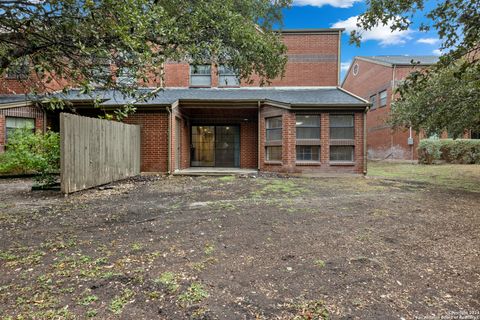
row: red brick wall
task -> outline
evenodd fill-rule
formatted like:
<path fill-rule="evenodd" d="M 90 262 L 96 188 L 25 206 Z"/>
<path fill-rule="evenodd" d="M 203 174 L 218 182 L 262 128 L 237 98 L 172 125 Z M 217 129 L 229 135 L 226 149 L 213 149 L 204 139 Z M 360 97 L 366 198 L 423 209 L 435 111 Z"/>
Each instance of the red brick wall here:
<path fill-rule="evenodd" d="M 168 114 L 162 111 L 146 112 L 138 111 L 124 120 L 125 123 L 141 125 L 141 172 L 167 172 L 168 132 Z"/>
<path fill-rule="evenodd" d="M 325 112 L 313 112 L 321 115 L 321 148 L 320 163 L 316 164 L 296 163 L 296 146 L 295 113 L 289 111 L 266 106 L 261 108 L 260 119 L 260 152 L 259 159 L 261 171 L 292 173 L 308 172 L 333 173 L 337 172 L 352 173 L 363 173 L 364 170 L 363 127 L 364 112 L 355 112 L 354 124 L 355 128 L 354 144 L 354 163 L 347 165 L 330 163 L 329 117 L 329 113 Z M 273 116 L 282 116 L 282 161 L 279 163 L 266 161 L 265 148 L 265 119 Z"/>
<path fill-rule="evenodd" d="M 258 168 L 258 122 L 245 122 L 241 123 L 240 128 L 240 168 Z"/>
<path fill-rule="evenodd" d="M 282 38 L 288 49 L 287 55 L 289 59 L 286 66 L 284 78 L 273 79 L 271 86 L 334 86 L 338 85 L 338 63 L 339 33 L 322 33 L 320 34 L 284 34 Z M 188 87 L 190 82 L 189 75 L 189 63 L 171 63 L 165 64 L 165 85 L 168 87 Z M 216 68 L 212 65 L 212 87 L 218 87 L 218 77 Z M 242 83 L 242 86 L 259 86 L 259 81 L 257 76 L 252 76 L 253 84 Z"/>
<path fill-rule="evenodd" d="M 367 115 L 367 136 L 368 154 L 370 158 L 379 159 L 387 158 L 402 159 L 417 159 L 418 135 L 413 131 L 414 146 L 408 145 L 409 129 L 392 129 L 386 122 L 390 113 L 393 94 L 392 82 L 395 76 L 395 81 L 403 79 L 414 69 L 411 67 L 398 67 L 394 68 L 357 59 L 353 63 L 358 63 L 359 67 L 358 75 L 354 76 L 351 69 L 347 75 L 343 84 L 343 88 L 365 99 L 369 100 L 372 95 L 376 95 L 377 99 L 377 107 L 370 110 Z M 379 92 L 387 89 L 387 103 L 385 107 L 379 107 Z"/>

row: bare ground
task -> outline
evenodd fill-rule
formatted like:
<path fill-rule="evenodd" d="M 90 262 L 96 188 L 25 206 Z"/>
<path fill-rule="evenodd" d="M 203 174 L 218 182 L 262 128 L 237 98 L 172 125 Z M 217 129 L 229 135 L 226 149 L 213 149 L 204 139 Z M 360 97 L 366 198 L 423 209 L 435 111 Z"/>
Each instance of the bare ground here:
<path fill-rule="evenodd" d="M 103 319 L 380 319 L 410 319 L 451 315 L 460 312 L 480 316 L 480 193 L 429 184 L 391 179 L 354 177 L 334 178 L 311 178 L 156 177 L 132 179 L 113 184 L 111 189 L 85 191 L 66 197 L 52 191 L 29 192 L 29 180 L 0 180 L 0 317 L 6 319 L 96 318 Z"/>

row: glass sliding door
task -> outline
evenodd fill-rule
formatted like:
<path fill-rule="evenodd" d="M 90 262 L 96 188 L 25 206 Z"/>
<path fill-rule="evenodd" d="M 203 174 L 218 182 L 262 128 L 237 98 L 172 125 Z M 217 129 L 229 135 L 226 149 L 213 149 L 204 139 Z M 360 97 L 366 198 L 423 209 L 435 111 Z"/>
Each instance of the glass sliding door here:
<path fill-rule="evenodd" d="M 239 126 L 231 125 L 229 126 L 192 126 L 191 166 L 194 167 L 208 166 L 223 167 L 240 167 L 240 133 Z"/>

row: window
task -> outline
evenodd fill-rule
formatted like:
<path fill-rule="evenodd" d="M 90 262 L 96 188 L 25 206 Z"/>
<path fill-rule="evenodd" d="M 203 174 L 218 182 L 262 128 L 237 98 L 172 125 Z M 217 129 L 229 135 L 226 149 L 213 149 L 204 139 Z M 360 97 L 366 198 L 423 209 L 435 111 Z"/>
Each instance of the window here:
<path fill-rule="evenodd" d="M 480 131 L 473 131 L 472 129 L 471 134 L 471 139 L 480 139 Z"/>
<path fill-rule="evenodd" d="M 330 114 L 330 161 L 335 162 L 354 162 L 354 114 Z"/>
<path fill-rule="evenodd" d="M 359 66 L 356 62 L 353 67 L 353 75 L 356 76 L 358 75 L 359 71 Z"/>
<path fill-rule="evenodd" d="M 320 115 L 296 115 L 296 140 L 303 139 L 313 139 L 320 140 Z"/>
<path fill-rule="evenodd" d="M 211 66 L 209 65 L 190 65 L 190 86 L 197 87 L 210 87 L 211 85 Z"/>
<path fill-rule="evenodd" d="M 331 146 L 330 149 L 330 160 L 333 161 L 346 161 L 350 162 L 354 161 L 354 147 L 352 146 Z"/>
<path fill-rule="evenodd" d="M 26 129 L 31 130 L 33 134 L 35 131 L 35 120 L 30 118 L 10 117 L 6 117 L 6 142 L 12 136 L 15 130 L 20 129 Z"/>
<path fill-rule="evenodd" d="M 218 69 L 219 78 L 218 79 L 218 86 L 239 86 L 240 82 L 239 83 L 239 78 L 235 71 L 233 69 L 223 65 L 220 65 Z"/>
<path fill-rule="evenodd" d="M 370 101 L 372 105 L 371 106 L 371 110 L 376 109 L 377 105 L 377 99 L 376 99 L 377 97 L 375 93 L 374 95 L 370 96 Z"/>
<path fill-rule="evenodd" d="M 266 121 L 266 161 L 281 161 L 282 159 L 282 116 L 276 117 L 268 118 L 264 121 Z"/>
<path fill-rule="evenodd" d="M 267 142 L 276 141 L 281 141 L 282 139 L 282 118 L 281 116 L 279 117 L 267 118 L 266 121 L 266 140 Z"/>
<path fill-rule="evenodd" d="M 330 139 L 354 139 L 354 118 L 353 114 L 340 115 L 330 115 Z"/>
<path fill-rule="evenodd" d="M 117 72 L 117 83 L 121 85 L 128 86 L 133 86 L 136 82 L 136 76 L 135 71 L 132 67 L 132 64 L 134 57 L 131 53 L 125 52 L 121 52 L 119 56 L 118 66 L 119 68 Z"/>
<path fill-rule="evenodd" d="M 382 107 L 386 106 L 387 102 L 387 92 L 386 90 L 379 92 L 380 100 L 380 107 Z"/>
<path fill-rule="evenodd" d="M 321 134 L 320 127 L 320 115 L 296 115 L 296 161 L 320 161 L 320 146 L 321 142 L 320 138 Z"/>
<path fill-rule="evenodd" d="M 266 149 L 266 160 L 269 161 L 281 161 L 282 159 L 282 147 L 280 146 L 267 146 Z"/>
<path fill-rule="evenodd" d="M 296 160 L 299 161 L 316 161 L 316 162 L 320 161 L 320 146 L 318 145 L 314 146 L 310 145 L 297 145 L 296 148 Z"/>
<path fill-rule="evenodd" d="M 6 75 L 8 79 L 12 79 L 23 80 L 28 78 L 29 74 L 29 67 L 28 62 L 25 58 L 20 58 L 15 61 L 11 63 L 7 70 L 7 74 Z"/>

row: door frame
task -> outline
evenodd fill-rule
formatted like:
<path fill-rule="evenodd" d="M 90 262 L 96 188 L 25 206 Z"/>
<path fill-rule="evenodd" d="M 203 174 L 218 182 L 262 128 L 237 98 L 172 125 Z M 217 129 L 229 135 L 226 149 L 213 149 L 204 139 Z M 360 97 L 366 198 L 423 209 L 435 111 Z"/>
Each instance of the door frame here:
<path fill-rule="evenodd" d="M 180 118 L 179 117 L 175 117 L 175 144 L 174 148 L 176 156 L 175 157 L 174 170 L 180 170 L 181 166 L 181 128 L 182 122 Z"/>

